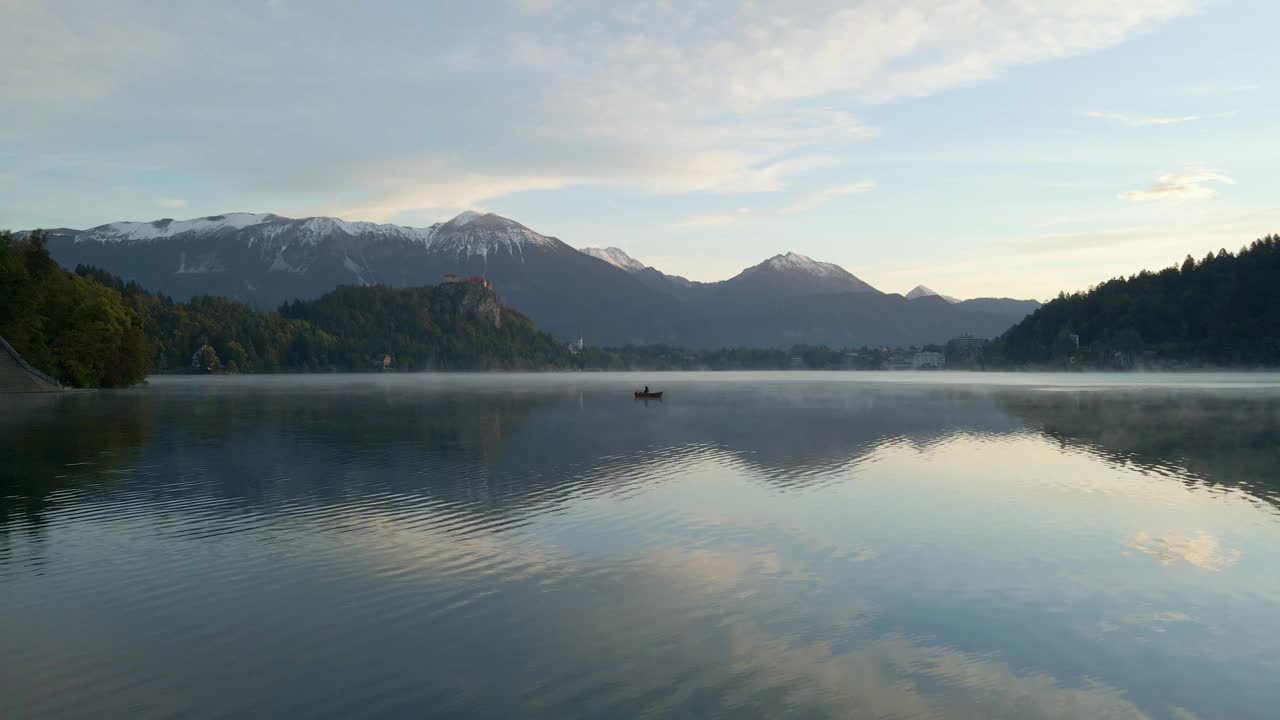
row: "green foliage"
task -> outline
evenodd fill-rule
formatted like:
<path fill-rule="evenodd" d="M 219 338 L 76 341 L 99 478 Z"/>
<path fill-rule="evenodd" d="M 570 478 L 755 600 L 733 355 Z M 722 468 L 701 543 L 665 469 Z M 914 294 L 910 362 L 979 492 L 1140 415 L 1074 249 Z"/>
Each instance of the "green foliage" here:
<path fill-rule="evenodd" d="M 48 256 L 45 233 L 38 230 L 18 241 L 8 232 L 0 234 L 0 332 L 30 364 L 66 384 L 75 387 L 119 387 L 142 381 L 150 368 L 149 351 L 140 317 L 122 302 L 120 294 L 114 287 L 64 271 Z"/>
<path fill-rule="evenodd" d="M 795 346 L 788 350 L 761 348 L 726 348 L 711 350 L 690 350 L 664 345 L 649 345 L 614 348 L 585 348 L 576 358 L 575 366 L 583 369 L 620 371 L 631 370 L 771 370 L 804 369 L 810 370 L 881 369 L 890 359 L 892 352 L 882 348 L 864 348 L 857 350 L 839 350 L 824 346 Z"/>
<path fill-rule="evenodd" d="M 621 371 L 630 370 L 717 370 L 784 369 L 788 364 L 787 352 L 780 350 L 745 348 L 728 348 L 710 351 L 694 351 L 666 345 L 650 345 L 640 346 L 631 345 L 618 348 L 598 348 L 589 346 L 576 356 L 576 366 L 583 369 Z"/>
<path fill-rule="evenodd" d="M 1060 295 L 1009 330 L 987 350 L 987 364 L 1061 366 L 1128 367 L 1138 364 L 1162 366 L 1280 366 L 1280 236 L 1267 236 L 1234 255 L 1224 250 L 1196 262 L 1189 255 L 1180 266 L 1111 280 L 1085 292 Z"/>
<path fill-rule="evenodd" d="M 282 317 L 314 327 L 333 342 L 324 350 L 329 363 L 344 370 L 362 370 L 381 367 L 383 355 L 391 355 L 393 368 L 404 370 L 539 369 L 569 366 L 569 351 L 548 334 L 538 331 L 527 317 L 501 305 L 493 291 L 472 283 L 452 283 L 429 287 L 395 288 L 386 286 L 340 287 L 316 300 L 287 303 L 279 309 Z"/>
<path fill-rule="evenodd" d="M 215 372 L 221 369 L 221 362 L 215 350 L 210 345 L 205 345 L 198 351 L 198 367 L 206 371 Z"/>
<path fill-rule="evenodd" d="M 382 369 L 384 356 L 391 355 L 393 370 L 537 369 L 569 366 L 569 352 L 549 335 L 536 330 L 526 317 L 501 306 L 496 295 L 482 286 L 464 283 L 403 289 L 384 286 L 340 287 L 316 300 L 287 303 L 277 312 L 260 312 L 244 304 L 219 297 L 197 297 L 186 303 L 176 303 L 162 295 L 152 294 L 96 268 L 80 266 L 76 273 L 120 290 L 127 305 L 139 314 L 154 348 L 153 362 L 158 371 L 271 372 L 364 371 Z"/>

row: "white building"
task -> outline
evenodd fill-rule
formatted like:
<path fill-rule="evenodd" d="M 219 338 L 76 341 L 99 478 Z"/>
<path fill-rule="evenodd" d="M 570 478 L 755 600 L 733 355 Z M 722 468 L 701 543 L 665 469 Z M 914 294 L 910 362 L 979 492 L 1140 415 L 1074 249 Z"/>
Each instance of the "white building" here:
<path fill-rule="evenodd" d="M 912 359 L 912 368 L 917 370 L 932 369 L 942 369 L 945 365 L 945 357 L 942 353 L 925 351 L 916 353 Z"/>

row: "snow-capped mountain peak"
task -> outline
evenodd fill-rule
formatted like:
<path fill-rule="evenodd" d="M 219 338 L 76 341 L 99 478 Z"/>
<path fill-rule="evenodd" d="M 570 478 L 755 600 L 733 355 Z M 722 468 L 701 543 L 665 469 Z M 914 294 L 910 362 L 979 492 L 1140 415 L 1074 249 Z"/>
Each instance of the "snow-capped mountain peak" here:
<path fill-rule="evenodd" d="M 179 221 L 167 218 L 150 222 L 118 222 L 96 227 L 77 235 L 74 242 L 120 243 L 149 242 L 176 239 L 191 241 L 216 238 L 217 242 L 245 246 L 270 247 L 273 251 L 288 247 L 304 247 L 315 246 L 337 238 L 350 238 L 358 242 L 397 242 L 419 245 L 429 250 L 460 256 L 487 256 L 501 249 L 518 256 L 528 244 L 555 248 L 559 243 L 512 220 L 490 213 L 467 211 L 446 222 L 423 228 L 345 220 L 333 217 L 319 216 L 296 219 L 270 214 L 233 213 Z"/>
<path fill-rule="evenodd" d="M 787 272 L 798 272 L 821 277 L 825 277 L 841 275 L 848 275 L 847 271 L 834 264 L 816 261 L 806 256 L 792 252 L 776 255 L 765 262 L 766 266 L 772 269 Z"/>
<path fill-rule="evenodd" d="M 149 222 L 117 222 L 93 228 L 87 232 L 94 239 L 105 241 L 147 241 L 170 237 L 189 232 L 204 233 L 227 229 L 241 229 L 271 221 L 277 217 L 271 214 L 239 213 L 224 214 L 179 221 L 167 218 Z"/>
<path fill-rule="evenodd" d="M 959 299 L 941 294 L 923 285 L 918 285 L 904 296 L 908 299 L 915 299 L 923 297 L 929 297 L 934 296 L 939 297 L 953 304 L 960 303 Z"/>
<path fill-rule="evenodd" d="M 463 212 L 444 224 L 455 227 L 462 227 L 479 218 L 484 216 L 484 214 L 476 211 L 472 211 L 468 210 Z"/>
<path fill-rule="evenodd" d="M 434 233 L 429 243 L 430 250 L 467 256 L 478 255 L 485 257 L 501 249 L 514 255 L 522 255 L 524 248 L 531 245 L 552 248 L 559 246 L 568 248 L 557 240 L 543 235 L 515 221 L 490 213 L 484 214 L 468 211 L 441 225 L 433 226 Z"/>
<path fill-rule="evenodd" d="M 601 260 L 628 272 L 641 272 L 648 267 L 620 249 L 615 247 L 601 248 L 590 247 L 581 249 L 583 253 Z"/>
<path fill-rule="evenodd" d="M 776 289 L 783 288 L 790 294 L 814 294 L 828 292 L 838 293 L 853 292 L 880 292 L 838 265 L 819 261 L 795 252 L 786 252 L 772 257 L 743 271 L 739 275 L 724 282 L 725 286 L 737 287 L 766 286 Z M 749 294 L 759 294 L 757 289 Z"/>

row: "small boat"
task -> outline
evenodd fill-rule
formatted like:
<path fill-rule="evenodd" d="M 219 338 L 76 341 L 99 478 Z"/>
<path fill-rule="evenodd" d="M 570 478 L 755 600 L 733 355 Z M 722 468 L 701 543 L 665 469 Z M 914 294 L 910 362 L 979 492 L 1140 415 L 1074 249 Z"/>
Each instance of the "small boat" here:
<path fill-rule="evenodd" d="M 635 391 L 634 395 L 635 399 L 654 399 L 661 400 L 663 396 L 663 392 L 651 392 Z"/>

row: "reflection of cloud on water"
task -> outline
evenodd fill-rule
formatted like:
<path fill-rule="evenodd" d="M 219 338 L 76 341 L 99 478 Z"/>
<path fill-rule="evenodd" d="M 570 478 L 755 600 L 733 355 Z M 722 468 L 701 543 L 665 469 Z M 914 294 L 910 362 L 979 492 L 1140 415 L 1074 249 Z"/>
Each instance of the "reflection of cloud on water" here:
<path fill-rule="evenodd" d="M 692 586 L 703 592 L 728 592 L 736 589 L 749 578 L 774 577 L 783 574 L 783 560 L 774 552 L 734 553 L 703 549 L 692 549 L 668 548 L 655 553 L 638 564 L 642 566 L 650 566 L 654 571 L 666 576 L 668 582 L 684 587 Z"/>
<path fill-rule="evenodd" d="M 873 630 L 874 607 L 846 589 L 831 592 L 810 585 L 805 570 L 792 567 L 788 556 L 742 549 L 661 549 L 632 564 L 621 587 L 601 599 L 602 617 L 581 617 L 561 633 L 611 637 L 614 647 L 596 649 L 619 654 L 619 671 L 629 678 L 635 696 L 652 698 L 657 705 L 643 708 L 654 716 L 677 715 L 685 709 L 681 699 L 702 689 L 717 687 L 717 705 L 726 715 L 906 718 L 925 720 L 977 720 L 981 718 L 1148 720 L 1152 718 L 1126 696 L 1126 691 L 1089 677 L 1072 684 L 1042 670 L 1011 667 L 998 653 L 968 652 L 897 633 L 879 634 Z M 649 644 L 629 637 L 631 632 L 654 632 L 649 624 L 619 625 L 617 617 L 649 616 L 643 609 L 660 604 L 667 631 L 687 639 L 667 662 L 630 664 L 630 648 Z M 721 608 L 724 594 L 736 594 L 743 603 L 724 615 L 719 629 L 710 632 L 699 620 L 710 608 Z M 609 682 L 612 675 L 594 680 Z"/>
<path fill-rule="evenodd" d="M 1235 549 L 1219 549 L 1219 541 L 1216 536 L 1203 531 L 1193 536 L 1171 535 L 1164 537 L 1156 537 L 1144 531 L 1138 531 L 1130 541 L 1129 547 L 1154 557 L 1163 565 L 1170 566 L 1180 561 L 1205 570 L 1217 571 L 1233 565 L 1239 560 L 1241 553 Z"/>
<path fill-rule="evenodd" d="M 775 612 L 737 614 L 724 628 L 723 642 L 701 642 L 686 651 L 703 656 L 700 664 L 709 675 L 727 673 L 736 680 L 722 698 L 723 708 L 754 708 L 765 713 L 777 703 L 788 713 L 828 716 L 975 720 L 985 718 L 1147 720 L 1151 717 L 1126 697 L 1125 691 L 1089 677 L 1072 687 L 1045 671 L 1014 669 L 996 654 L 967 652 L 900 634 L 872 635 L 866 622 L 875 612 L 862 598 L 841 592 L 841 601 L 833 606 L 820 590 L 817 595 L 801 592 L 795 583 L 805 583 L 806 572 L 791 567 L 785 554 L 705 549 L 672 549 L 658 551 L 632 569 L 653 579 L 640 585 L 684 596 L 675 607 L 700 607 L 709 595 L 756 590 L 781 582 L 786 586 L 775 588 L 792 601 L 772 608 Z M 807 640 L 784 629 L 799 626 L 827 628 L 822 640 Z M 1157 612 L 1142 621 L 1181 622 L 1185 614 Z M 627 594 L 628 602 L 647 604 L 645 591 Z M 763 611 L 771 603 L 752 592 Z M 651 676 L 651 683 L 660 687 L 664 680 Z M 661 710 L 675 712 L 679 706 L 671 705 Z"/>
<path fill-rule="evenodd" d="M 405 527 L 398 518 L 365 519 L 364 531 L 351 538 L 382 557 L 387 570 L 411 570 L 437 577 L 458 576 L 473 593 L 481 576 L 498 577 L 507 588 L 515 577 L 556 579 L 539 591 L 593 597 L 590 603 L 575 602 L 572 620 L 563 615 L 561 604 L 543 594 L 519 602 L 531 614 L 522 625 L 530 633 L 510 640 L 532 644 L 512 651 L 539 652 L 544 633 L 561 653 L 571 647 L 583 669 L 576 692 L 604 697 L 624 676 L 634 698 L 646 698 L 651 715 L 674 715 L 688 709 L 684 701 L 703 690 L 716 688 L 718 707 L 731 713 L 751 707 L 761 716 L 810 713 L 822 716 L 977 720 L 983 718 L 1151 720 L 1121 689 L 1089 678 L 1072 685 L 1042 670 L 1013 668 L 996 654 L 968 652 L 895 633 L 877 635 L 868 623 L 875 609 L 849 590 L 828 591 L 787 555 L 749 544 L 719 548 L 663 547 L 605 570 L 585 558 L 514 535 L 481 530 L 459 534 L 456 528 Z M 496 689 L 462 667 L 449 683 L 513 698 L 550 692 L 543 700 L 554 708 L 565 700 L 541 685 L 546 679 L 526 668 L 506 677 L 507 687 Z M 443 611 L 465 624 L 489 608 L 462 609 L 478 598 L 444 592 L 422 608 L 422 612 Z M 654 646 L 654 636 L 687 639 L 667 645 L 658 659 L 634 650 Z M 718 626 L 706 624 L 708 612 L 724 613 Z M 736 596 L 735 604 L 726 605 L 724 596 Z"/>
<path fill-rule="evenodd" d="M 1120 621 L 1129 625 L 1137 625 L 1156 632 L 1166 632 L 1169 625 L 1195 621 L 1192 617 L 1184 613 L 1176 611 L 1163 611 L 1151 613 L 1128 615 Z"/>
<path fill-rule="evenodd" d="M 925 644 L 910 638 L 888 635 L 871 641 L 846 654 L 836 654 L 828 642 L 796 646 L 745 623 L 730 628 L 729 648 L 735 671 L 751 677 L 750 696 L 781 695 L 788 709 L 814 708 L 829 716 L 976 720 L 980 718 L 1021 718 L 1040 720 L 1076 718 L 1146 720 L 1150 717 L 1124 696 L 1124 691 L 1093 679 L 1085 680 L 1080 687 L 1067 687 L 1046 672 L 1019 672 L 994 657 Z M 752 697 L 738 697 L 735 702 L 749 703 Z"/>
<path fill-rule="evenodd" d="M 1116 621 L 1103 621 L 1098 624 L 1098 634 L 1103 635 L 1119 631 L 1127 627 L 1134 627 L 1156 633 L 1166 633 L 1170 625 L 1196 622 L 1194 618 L 1182 612 L 1167 610 L 1147 613 L 1136 613 L 1125 616 Z"/>

